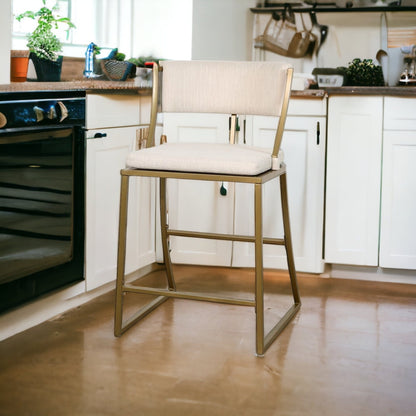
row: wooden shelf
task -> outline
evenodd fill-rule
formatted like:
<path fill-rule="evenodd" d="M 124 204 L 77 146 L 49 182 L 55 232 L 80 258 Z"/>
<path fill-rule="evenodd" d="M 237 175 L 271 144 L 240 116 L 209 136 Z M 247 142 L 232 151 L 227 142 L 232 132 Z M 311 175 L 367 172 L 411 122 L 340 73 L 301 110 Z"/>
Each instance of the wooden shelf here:
<path fill-rule="evenodd" d="M 336 7 L 333 5 L 324 6 L 326 5 L 313 6 L 311 5 L 301 5 L 291 4 L 292 11 L 300 13 L 305 12 L 307 13 L 313 11 L 317 13 L 334 12 L 397 12 L 416 11 L 416 6 L 402 6 L 370 7 L 358 7 L 344 8 Z M 258 14 L 264 14 L 271 13 L 277 11 L 281 11 L 284 9 L 284 5 L 280 6 L 258 7 L 250 8 L 251 12 Z"/>

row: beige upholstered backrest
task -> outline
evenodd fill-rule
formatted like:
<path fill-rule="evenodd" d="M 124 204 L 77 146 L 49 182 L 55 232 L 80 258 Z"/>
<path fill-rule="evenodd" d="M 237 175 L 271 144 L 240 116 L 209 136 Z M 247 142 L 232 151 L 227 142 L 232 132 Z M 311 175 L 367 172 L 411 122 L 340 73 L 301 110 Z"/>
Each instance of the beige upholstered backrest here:
<path fill-rule="evenodd" d="M 215 113 L 232 114 L 280 116 L 286 88 L 287 72 L 291 66 L 285 63 L 271 62 L 201 61 L 165 61 L 161 63 L 163 68 L 162 111 L 169 112 Z"/>

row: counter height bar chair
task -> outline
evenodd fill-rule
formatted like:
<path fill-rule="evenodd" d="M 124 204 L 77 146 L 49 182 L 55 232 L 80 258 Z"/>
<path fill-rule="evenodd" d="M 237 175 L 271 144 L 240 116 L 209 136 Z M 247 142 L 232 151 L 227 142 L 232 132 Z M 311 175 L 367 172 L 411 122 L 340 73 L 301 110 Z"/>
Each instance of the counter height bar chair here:
<path fill-rule="evenodd" d="M 165 61 L 160 66 L 153 64 L 153 86 L 151 120 L 146 148 L 132 153 L 127 158 L 127 168 L 121 171 L 121 185 L 115 317 L 115 337 L 120 335 L 170 297 L 207 301 L 255 307 L 256 317 L 256 355 L 261 356 L 296 314 L 301 304 L 297 284 L 290 230 L 285 166 L 278 158 L 289 101 L 293 69 L 287 64 L 270 62 Z M 212 294 L 179 291 L 176 287 L 170 256 L 169 236 L 214 239 L 255 243 L 255 268 L 254 299 L 240 299 Z M 255 217 L 254 221 L 255 235 L 244 235 L 209 233 L 170 229 L 167 222 L 166 182 L 167 178 L 223 182 L 248 183 L 254 186 Z M 163 254 L 167 280 L 167 289 L 145 287 L 125 283 L 125 263 L 128 197 L 128 183 L 131 176 L 160 178 L 160 207 Z M 158 87 L 160 71 L 162 80 L 161 111 L 171 112 L 231 114 L 234 121 L 236 114 L 279 116 L 273 149 L 267 150 L 234 143 L 234 133 L 231 127 L 229 143 L 168 143 L 154 146 L 154 138 L 159 92 Z M 286 250 L 289 274 L 294 303 L 265 337 L 264 319 L 263 244 L 284 245 Z M 262 184 L 279 177 L 283 220 L 284 238 L 264 238 L 262 219 Z M 123 323 L 123 293 L 154 294 L 155 299 Z"/>

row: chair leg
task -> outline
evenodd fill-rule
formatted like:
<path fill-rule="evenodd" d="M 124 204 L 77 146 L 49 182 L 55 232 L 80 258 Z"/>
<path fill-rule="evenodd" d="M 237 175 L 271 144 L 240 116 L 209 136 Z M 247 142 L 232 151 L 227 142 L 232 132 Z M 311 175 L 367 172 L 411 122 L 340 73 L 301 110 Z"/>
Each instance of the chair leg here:
<path fill-rule="evenodd" d="M 289 214 L 288 202 L 287 185 L 286 172 L 280 176 L 281 200 L 285 243 L 286 252 L 287 256 L 288 268 L 291 284 L 294 301 L 296 305 L 300 305 L 301 301 L 298 287 L 294 259 L 292 243 L 291 236 Z"/>
<path fill-rule="evenodd" d="M 118 253 L 117 266 L 116 291 L 115 313 L 114 324 L 114 335 L 117 337 L 121 336 L 124 332 L 155 309 L 170 298 L 164 296 L 159 296 L 141 308 L 124 322 L 123 321 L 123 304 L 124 294 L 126 290 L 125 285 L 125 268 L 126 246 L 127 223 L 128 203 L 129 181 L 129 175 L 122 175 L 121 178 L 120 205 L 119 228 Z"/>
<path fill-rule="evenodd" d="M 290 229 L 287 191 L 286 174 L 280 175 L 281 198 L 283 217 L 285 247 L 287 256 L 289 274 L 294 303 L 286 312 L 272 329 L 265 335 L 264 326 L 264 289 L 263 266 L 263 240 L 262 217 L 262 188 L 260 184 L 255 184 L 255 300 L 256 322 L 256 355 L 261 357 L 287 325 L 288 325 L 300 308 L 301 304 L 297 282 Z"/>
<path fill-rule="evenodd" d="M 262 211 L 262 184 L 255 184 L 255 243 L 255 302 L 256 324 L 256 355 L 263 356 L 265 351 L 264 344 L 264 294 L 263 271 L 263 234 Z"/>
<path fill-rule="evenodd" d="M 115 336 L 119 337 L 122 333 L 123 305 L 123 290 L 125 271 L 126 238 L 127 224 L 128 193 L 129 189 L 129 176 L 123 175 L 121 177 L 120 206 L 119 221 L 118 252 L 117 267 L 116 290 L 115 315 L 114 330 Z"/>
<path fill-rule="evenodd" d="M 174 280 L 172 264 L 170 255 L 169 244 L 169 238 L 167 232 L 168 228 L 167 215 L 167 205 L 166 182 L 166 178 L 160 178 L 160 209 L 161 231 L 161 235 L 163 255 L 165 264 L 168 284 L 169 290 L 176 291 L 176 285 Z"/>

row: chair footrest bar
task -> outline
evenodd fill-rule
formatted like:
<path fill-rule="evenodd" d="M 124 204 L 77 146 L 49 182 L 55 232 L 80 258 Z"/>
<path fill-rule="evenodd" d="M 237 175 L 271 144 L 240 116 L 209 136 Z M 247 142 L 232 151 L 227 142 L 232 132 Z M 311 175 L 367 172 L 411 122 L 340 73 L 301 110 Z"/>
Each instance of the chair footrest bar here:
<path fill-rule="evenodd" d="M 285 314 L 278 322 L 268 333 L 265 337 L 264 342 L 264 350 L 265 352 L 268 348 L 284 329 L 291 321 L 300 309 L 301 305 L 300 303 L 295 303 L 297 304 L 292 305 Z"/>
<path fill-rule="evenodd" d="M 211 233 L 191 231 L 181 230 L 168 229 L 167 234 L 171 236 L 189 237 L 220 240 L 224 240 L 244 242 L 255 242 L 255 237 L 253 236 L 237 235 L 231 234 Z M 281 238 L 263 238 L 263 244 L 283 245 L 285 244 L 285 240 Z"/>
<path fill-rule="evenodd" d="M 122 325 L 120 332 L 115 334 L 116 336 L 120 336 L 126 331 L 133 326 L 140 320 L 150 313 L 159 306 L 170 298 L 164 296 L 160 296 L 149 303 L 138 310 L 138 311 L 125 321 L 124 325 Z"/>
<path fill-rule="evenodd" d="M 237 305 L 244 306 L 248 306 L 255 307 L 255 301 L 253 300 L 236 298 L 206 294 L 198 292 L 173 291 L 166 289 L 158 289 L 146 287 L 130 285 L 124 285 L 122 289 L 124 293 L 125 292 L 137 293 L 154 295 L 168 297 L 204 301 L 213 302 Z"/>

